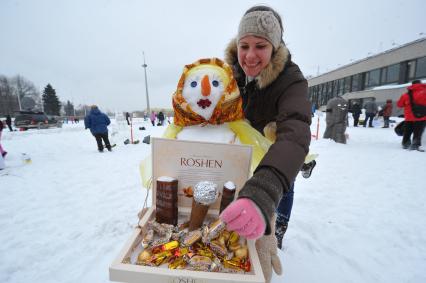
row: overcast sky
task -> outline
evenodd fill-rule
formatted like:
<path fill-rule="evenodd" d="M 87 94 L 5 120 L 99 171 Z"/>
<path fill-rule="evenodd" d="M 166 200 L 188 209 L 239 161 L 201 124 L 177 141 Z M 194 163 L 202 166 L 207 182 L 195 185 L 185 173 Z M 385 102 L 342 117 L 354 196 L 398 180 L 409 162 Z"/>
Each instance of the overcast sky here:
<path fill-rule="evenodd" d="M 365 57 L 426 36 L 426 0 L 364 0 L 346 1 L 338 0 L 282 1 L 237 1 L 231 0 L 199 1 L 83 0 L 0 0 L 0 74 L 11 77 L 19 73 L 34 83 L 42 91 L 49 82 L 54 87 L 61 101 L 72 100 L 76 106 L 80 104 L 97 104 L 104 110 L 130 111 L 145 109 L 146 101 L 142 51 L 144 51 L 147 65 L 148 88 L 151 107 L 171 108 L 171 96 L 175 89 L 184 65 L 206 57 L 223 57 L 225 46 L 236 34 L 239 21 L 244 12 L 253 5 L 261 3 L 273 7 L 281 14 L 284 24 L 284 40 L 292 53 L 294 61 L 300 66 L 305 76 L 325 72 Z"/>

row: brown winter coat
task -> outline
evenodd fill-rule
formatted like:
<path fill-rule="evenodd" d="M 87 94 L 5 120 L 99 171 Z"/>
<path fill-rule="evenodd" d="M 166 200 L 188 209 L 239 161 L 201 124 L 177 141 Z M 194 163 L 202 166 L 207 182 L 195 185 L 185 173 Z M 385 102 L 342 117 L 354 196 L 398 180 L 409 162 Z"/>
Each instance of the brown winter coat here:
<path fill-rule="evenodd" d="M 269 192 L 261 192 L 255 190 L 247 191 L 241 190 L 239 196 L 247 197 L 255 201 L 265 214 L 270 218 L 278 204 L 283 192 L 288 191 L 290 184 L 294 182 L 308 152 L 311 138 L 310 128 L 311 118 L 311 104 L 308 99 L 307 90 L 307 82 L 297 65 L 291 61 L 291 56 L 283 42 L 274 53 L 268 66 L 251 82 L 247 84 L 245 75 L 238 62 L 236 39 L 229 43 L 225 53 L 225 61 L 233 67 L 243 100 L 243 107 L 245 116 L 254 128 L 263 134 L 263 130 L 268 123 L 275 122 L 277 126 L 275 143 L 270 148 L 257 168 L 255 172 L 264 167 L 271 168 L 279 176 L 282 186 L 279 192 L 273 189 Z"/>
<path fill-rule="evenodd" d="M 386 117 L 390 117 L 392 113 L 392 109 L 393 107 L 392 102 L 391 100 L 387 100 L 383 110 L 383 116 Z"/>

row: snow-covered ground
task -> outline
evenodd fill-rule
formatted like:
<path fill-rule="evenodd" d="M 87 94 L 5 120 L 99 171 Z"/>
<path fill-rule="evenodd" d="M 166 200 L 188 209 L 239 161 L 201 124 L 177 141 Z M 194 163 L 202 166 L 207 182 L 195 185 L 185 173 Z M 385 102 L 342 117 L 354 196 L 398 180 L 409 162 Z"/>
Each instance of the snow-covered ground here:
<path fill-rule="evenodd" d="M 118 144 L 112 152 L 97 153 L 94 139 L 81 123 L 64 125 L 62 129 L 32 130 L 24 132 L 3 132 L 2 144 L 8 152 L 5 170 L 0 171 L 0 282 L 64 283 L 71 282 L 108 282 L 108 267 L 131 234 L 145 195 L 138 169 L 139 162 L 150 152 L 147 144 L 124 145 L 122 141 L 130 136 L 127 125 L 115 124 L 113 141 Z M 350 127 L 347 131 L 350 137 L 347 145 L 337 144 L 331 140 L 312 140 L 311 151 L 319 154 L 318 163 L 310 179 L 297 178 L 295 188 L 295 201 L 290 224 L 280 256 L 284 269 L 284 276 L 273 278 L 273 282 L 420 282 L 426 282 L 426 202 L 425 183 L 426 153 L 401 150 L 400 140 L 391 129 Z M 145 135 L 161 136 L 166 127 L 152 127 L 146 122 L 140 121 L 134 126 L 136 138 L 142 140 Z M 25 164 L 21 158 L 21 153 L 28 153 L 33 163 Z M 311 130 L 316 131 L 316 117 Z M 138 130 L 145 125 L 146 131 Z M 323 120 L 320 129 L 324 130 Z"/>

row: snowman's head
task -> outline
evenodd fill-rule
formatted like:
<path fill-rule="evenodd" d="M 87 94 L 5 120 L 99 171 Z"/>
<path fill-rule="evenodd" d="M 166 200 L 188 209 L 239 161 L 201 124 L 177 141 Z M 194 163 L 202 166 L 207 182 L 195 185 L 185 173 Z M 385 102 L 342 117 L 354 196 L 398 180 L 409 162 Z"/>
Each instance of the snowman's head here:
<path fill-rule="evenodd" d="M 229 83 L 229 79 L 223 69 L 217 66 L 204 64 L 195 67 L 188 72 L 183 86 L 182 95 L 192 110 L 196 113 L 208 120 L 211 116 L 214 110 L 222 96 L 226 87 Z"/>
<path fill-rule="evenodd" d="M 177 89 L 173 97 L 173 105 L 175 112 L 175 124 L 182 126 L 201 124 L 207 123 L 214 124 L 218 124 L 243 118 L 242 106 L 242 102 L 237 85 L 231 67 L 219 59 L 215 58 L 209 58 L 207 59 L 201 59 L 194 63 L 185 66 L 183 73 L 179 81 Z"/>

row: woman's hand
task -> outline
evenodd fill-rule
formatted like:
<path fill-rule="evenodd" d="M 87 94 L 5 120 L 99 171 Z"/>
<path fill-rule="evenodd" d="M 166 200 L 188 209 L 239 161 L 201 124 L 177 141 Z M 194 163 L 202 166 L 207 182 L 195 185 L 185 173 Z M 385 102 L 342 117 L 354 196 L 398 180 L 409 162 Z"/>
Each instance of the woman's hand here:
<path fill-rule="evenodd" d="M 242 198 L 237 200 L 232 203 L 222 212 L 220 216 L 221 220 L 227 223 L 227 229 L 229 230 L 236 231 L 240 235 L 245 237 L 248 239 L 258 239 L 265 233 L 266 225 L 264 217 L 262 213 L 255 203 L 251 200 L 247 198 Z"/>

